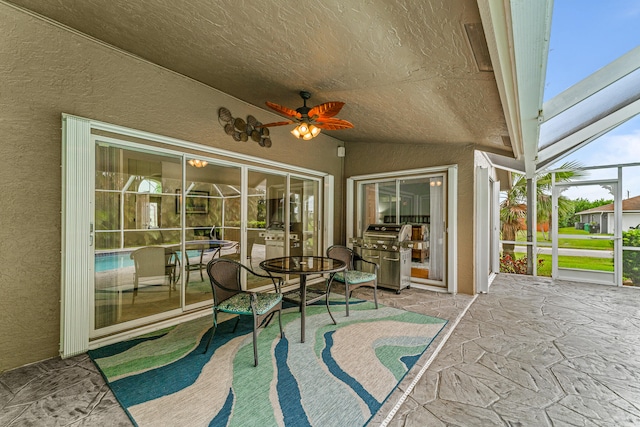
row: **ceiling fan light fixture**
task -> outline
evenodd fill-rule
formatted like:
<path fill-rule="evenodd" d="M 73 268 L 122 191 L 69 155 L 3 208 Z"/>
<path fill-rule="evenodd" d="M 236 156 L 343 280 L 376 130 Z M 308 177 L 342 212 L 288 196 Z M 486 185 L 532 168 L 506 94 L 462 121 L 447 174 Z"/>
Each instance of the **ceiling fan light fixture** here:
<path fill-rule="evenodd" d="M 207 161 L 196 159 L 190 159 L 189 161 L 188 159 L 189 166 L 190 165 L 197 168 L 201 168 L 205 167 L 208 163 Z"/>
<path fill-rule="evenodd" d="M 320 133 L 321 129 L 313 125 L 306 122 L 302 122 L 295 127 L 291 132 L 296 138 L 301 138 L 305 140 L 310 140 L 316 136 Z"/>
<path fill-rule="evenodd" d="M 286 107 L 267 101 L 266 105 L 270 108 L 289 119 L 290 120 L 263 124 L 260 126 L 263 128 L 292 124 L 296 124 L 294 129 L 290 132 L 297 138 L 301 138 L 305 140 L 309 140 L 319 135 L 322 129 L 331 130 L 351 129 L 354 125 L 349 122 L 335 117 L 339 112 L 343 106 L 345 102 L 334 101 L 326 102 L 312 107 L 308 107 L 306 102 L 312 95 L 306 91 L 301 91 L 300 95 L 303 100 L 303 106 L 296 109 Z"/>

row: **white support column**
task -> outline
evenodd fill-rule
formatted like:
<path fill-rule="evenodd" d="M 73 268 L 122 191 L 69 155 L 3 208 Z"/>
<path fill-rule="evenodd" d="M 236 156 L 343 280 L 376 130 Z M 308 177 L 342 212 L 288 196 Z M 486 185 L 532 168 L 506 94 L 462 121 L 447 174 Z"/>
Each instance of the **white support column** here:
<path fill-rule="evenodd" d="M 93 206 L 95 149 L 91 139 L 91 125 L 89 120 L 71 116 L 63 116 L 62 123 L 62 213 L 61 311 L 60 353 L 63 358 L 72 356 L 87 351 L 89 346 L 90 311 L 93 288 L 93 254 L 94 232 Z"/>
<path fill-rule="evenodd" d="M 623 286 L 623 252 L 622 248 L 623 244 L 622 235 L 622 215 L 623 211 L 622 207 L 623 193 L 623 187 L 622 183 L 623 175 L 621 165 L 617 169 L 617 183 L 615 187 L 614 204 L 614 219 L 615 223 L 614 242 L 614 282 L 616 286 Z"/>
<path fill-rule="evenodd" d="M 324 205 L 323 214 L 324 222 L 321 229 L 324 235 L 321 255 L 325 254 L 328 247 L 334 244 L 334 222 L 335 209 L 334 205 L 335 191 L 335 180 L 333 175 L 325 175 L 323 182 L 323 207 Z M 349 185 L 347 185 L 347 190 L 348 192 Z M 344 205 L 341 209 L 345 209 Z"/>
<path fill-rule="evenodd" d="M 558 246 L 558 198 L 560 193 L 558 188 L 556 186 L 556 175 L 554 171 L 551 174 L 552 202 L 552 222 L 550 232 L 552 243 L 552 279 L 557 280 L 559 272 L 558 253 L 559 255 Z"/>
<path fill-rule="evenodd" d="M 447 288 L 450 293 L 456 294 L 458 287 L 457 275 L 458 267 L 457 244 L 458 193 L 458 167 L 455 165 L 449 167 L 447 173 L 447 182 L 448 186 L 447 193 L 449 199 L 447 215 L 448 216 L 447 237 L 447 267 L 448 271 L 447 278 Z"/>
<path fill-rule="evenodd" d="M 487 293 L 489 286 L 490 256 L 490 237 L 491 231 L 489 183 L 489 168 L 477 166 L 476 171 L 475 210 L 475 247 L 474 249 L 476 262 L 474 263 L 475 283 L 475 293 Z"/>
<path fill-rule="evenodd" d="M 537 196 L 537 178 L 534 176 L 533 178 L 529 178 L 526 183 L 527 193 L 527 241 L 526 245 L 527 261 L 527 274 L 535 276 L 537 275 Z"/>

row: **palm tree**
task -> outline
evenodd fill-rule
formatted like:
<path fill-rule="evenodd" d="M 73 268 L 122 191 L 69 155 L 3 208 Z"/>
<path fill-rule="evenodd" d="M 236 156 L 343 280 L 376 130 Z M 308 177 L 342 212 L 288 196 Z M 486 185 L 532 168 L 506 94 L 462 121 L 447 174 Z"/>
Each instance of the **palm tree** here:
<path fill-rule="evenodd" d="M 500 204 L 500 213 L 502 240 L 515 241 L 518 231 L 526 228 L 527 204 L 527 180 L 525 175 L 513 173 L 513 180 L 511 189 L 506 192 L 506 196 Z M 552 198 L 551 194 L 552 186 L 551 173 L 536 175 L 536 183 L 537 223 L 548 221 L 551 226 L 552 214 Z M 574 179 L 583 177 L 584 173 L 580 169 L 581 165 L 576 161 L 564 163 L 559 169 L 563 172 L 556 172 L 556 183 L 568 182 Z M 570 213 L 573 206 L 573 202 L 561 195 L 558 199 L 559 216 Z M 503 243 L 503 252 L 513 257 L 515 244 L 511 243 Z"/>
<path fill-rule="evenodd" d="M 507 191 L 505 199 L 501 202 L 500 209 L 500 215 L 502 240 L 511 241 L 515 241 L 517 232 L 522 229 L 523 224 L 526 219 L 526 204 L 522 203 L 526 200 L 526 180 L 523 175 L 517 174 L 513 174 L 513 183 L 511 189 Z M 504 254 L 513 257 L 515 243 L 503 243 L 503 250 Z M 524 181 L 525 185 L 521 185 Z"/>

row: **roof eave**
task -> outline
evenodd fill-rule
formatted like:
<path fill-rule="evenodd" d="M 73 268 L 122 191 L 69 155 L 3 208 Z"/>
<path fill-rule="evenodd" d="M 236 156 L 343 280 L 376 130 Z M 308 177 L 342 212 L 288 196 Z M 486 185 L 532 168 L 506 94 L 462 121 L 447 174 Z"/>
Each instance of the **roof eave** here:
<path fill-rule="evenodd" d="M 477 0 L 497 83 L 516 159 L 523 161 L 527 177 L 535 176 L 538 150 L 539 131 L 551 25 L 551 17 L 553 4 L 553 0 L 542 0 L 534 2 L 511 0 Z"/>

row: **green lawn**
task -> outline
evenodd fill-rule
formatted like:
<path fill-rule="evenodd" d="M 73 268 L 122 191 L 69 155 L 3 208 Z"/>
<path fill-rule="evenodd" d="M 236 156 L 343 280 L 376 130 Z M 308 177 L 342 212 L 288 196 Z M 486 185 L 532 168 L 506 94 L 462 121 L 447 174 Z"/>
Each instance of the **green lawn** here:
<path fill-rule="evenodd" d="M 613 250 L 613 240 L 593 239 L 574 239 L 560 238 L 558 244 L 560 248 L 588 249 L 603 250 Z M 559 234 L 572 235 L 601 236 L 603 237 L 611 235 L 603 234 L 590 234 L 589 232 L 582 230 L 577 230 L 573 227 L 559 228 Z M 546 239 L 542 232 L 537 232 L 537 238 L 539 246 L 551 246 L 550 234 L 546 233 Z M 520 230 L 517 235 L 516 241 L 526 241 L 526 230 Z"/>
<path fill-rule="evenodd" d="M 613 272 L 614 268 L 613 263 L 613 259 L 609 258 L 596 258 L 586 257 L 564 256 L 558 256 L 559 267 L 564 268 L 576 268 L 589 270 L 593 270 Z M 552 262 L 551 255 L 539 254 L 537 258 L 543 261 L 542 265 L 538 264 L 537 275 L 542 276 L 551 277 Z M 516 253 L 516 258 L 519 259 L 526 255 L 523 253 Z"/>

